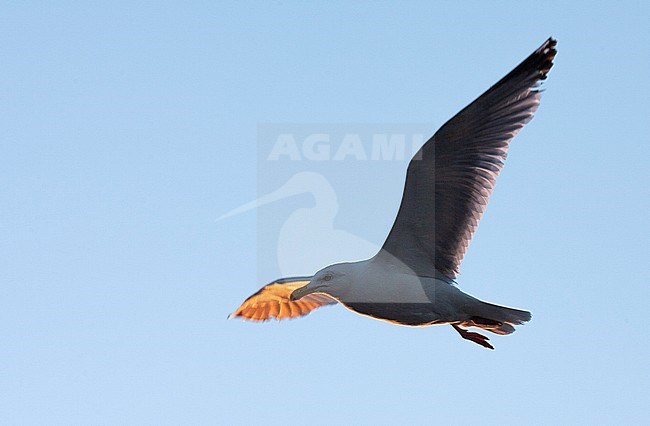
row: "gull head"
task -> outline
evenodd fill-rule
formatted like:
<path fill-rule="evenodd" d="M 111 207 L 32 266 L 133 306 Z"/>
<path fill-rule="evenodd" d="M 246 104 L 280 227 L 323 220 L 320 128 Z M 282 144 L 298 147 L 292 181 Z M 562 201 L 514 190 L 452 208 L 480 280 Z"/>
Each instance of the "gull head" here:
<path fill-rule="evenodd" d="M 296 289 L 291 293 L 290 298 L 293 302 L 309 294 L 316 293 L 325 293 L 339 300 L 347 294 L 352 284 L 352 279 L 356 272 L 355 263 L 342 263 L 329 266 L 317 272 L 306 286 Z"/>

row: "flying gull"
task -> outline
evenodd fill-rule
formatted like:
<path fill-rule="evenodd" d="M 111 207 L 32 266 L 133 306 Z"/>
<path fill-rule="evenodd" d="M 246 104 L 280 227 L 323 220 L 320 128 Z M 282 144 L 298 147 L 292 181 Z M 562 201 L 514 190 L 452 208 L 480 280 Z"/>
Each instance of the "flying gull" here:
<path fill-rule="evenodd" d="M 321 306 L 338 303 L 358 314 L 406 326 L 450 324 L 463 338 L 493 350 L 486 336 L 465 329 L 475 327 L 501 335 L 511 334 L 516 326 L 531 320 L 530 312 L 496 305 L 479 300 L 459 290 L 455 282 L 461 262 L 485 208 L 507 154 L 509 143 L 522 127 L 531 120 L 539 104 L 541 92 L 539 88 L 552 66 L 556 51 L 556 40 L 549 38 L 544 44 L 492 87 L 448 121 L 426 142 L 409 163 L 402 201 L 394 224 L 383 246 L 375 256 L 367 260 L 329 265 L 310 277 L 285 278 L 272 282 L 247 299 L 231 316 L 258 321 L 291 318 L 304 315 Z"/>

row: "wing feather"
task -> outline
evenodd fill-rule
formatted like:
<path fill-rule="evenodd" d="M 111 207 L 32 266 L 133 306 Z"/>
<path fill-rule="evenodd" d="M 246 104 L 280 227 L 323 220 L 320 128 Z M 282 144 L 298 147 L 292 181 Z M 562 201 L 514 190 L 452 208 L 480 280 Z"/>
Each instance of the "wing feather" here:
<path fill-rule="evenodd" d="M 380 253 L 387 252 L 407 265 L 418 275 L 428 275 L 437 271 L 451 277 L 456 277 L 461 262 L 486 206 L 506 157 L 510 141 L 525 124 L 530 121 L 539 104 L 540 96 L 539 85 L 552 66 L 556 51 L 556 41 L 550 37 L 544 44 L 507 75 L 442 126 L 409 163 L 403 197 L 396 220 Z"/>
<path fill-rule="evenodd" d="M 258 321 L 266 321 L 274 318 L 279 320 L 289 318 L 294 318 L 306 315 L 316 308 L 327 305 L 337 303 L 336 300 L 322 293 L 313 293 L 303 297 L 299 300 L 295 301 L 291 301 L 289 297 L 293 291 L 308 284 L 312 277 L 298 277 L 294 278 L 284 278 L 268 284 L 263 287 L 257 292 L 245 300 L 228 318 L 239 317 L 247 320 Z"/>

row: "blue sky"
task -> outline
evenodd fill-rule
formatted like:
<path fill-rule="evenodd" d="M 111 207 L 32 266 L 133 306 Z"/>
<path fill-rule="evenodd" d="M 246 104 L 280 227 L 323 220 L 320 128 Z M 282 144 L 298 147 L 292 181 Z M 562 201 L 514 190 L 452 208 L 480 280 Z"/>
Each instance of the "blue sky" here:
<path fill-rule="evenodd" d="M 7 424 L 360 424 L 647 423 L 650 379 L 647 316 L 650 274 L 647 269 L 650 197 L 648 187 L 650 72 L 650 8 L 645 1 L 611 3 L 569 2 L 370 3 L 220 2 L 4 3 L 0 8 L 0 183 L 0 423 Z M 449 327 L 403 328 L 357 316 L 339 306 L 324 308 L 301 320 L 255 325 L 225 318 L 243 299 L 281 272 L 300 272 L 306 263 L 290 256 L 280 272 L 277 240 L 291 213 L 315 205 L 307 192 L 216 222 L 217 217 L 282 185 L 294 172 L 323 174 L 336 193 L 338 210 L 332 227 L 376 245 L 383 241 L 397 210 L 406 162 L 264 161 L 269 126 L 367 132 L 392 126 L 402 132 L 435 129 L 517 64 L 551 35 L 558 39 L 558 55 L 535 119 L 516 138 L 488 208 L 462 265 L 460 288 L 483 299 L 532 311 L 534 320 L 509 337 L 493 337 L 494 353 L 463 340 Z M 335 242 L 326 238 L 295 243 L 325 267 Z"/>

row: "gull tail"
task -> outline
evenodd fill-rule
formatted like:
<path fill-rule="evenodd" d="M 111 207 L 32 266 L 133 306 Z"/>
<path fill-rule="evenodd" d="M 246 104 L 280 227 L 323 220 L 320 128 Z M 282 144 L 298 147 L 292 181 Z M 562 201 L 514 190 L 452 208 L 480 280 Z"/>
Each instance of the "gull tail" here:
<path fill-rule="evenodd" d="M 467 327 L 471 326 L 480 328 L 490 332 L 502 335 L 510 334 L 515 331 L 514 325 L 520 325 L 531 320 L 532 316 L 530 312 L 501 306 L 485 302 L 480 301 L 469 320 L 461 324 Z"/>

